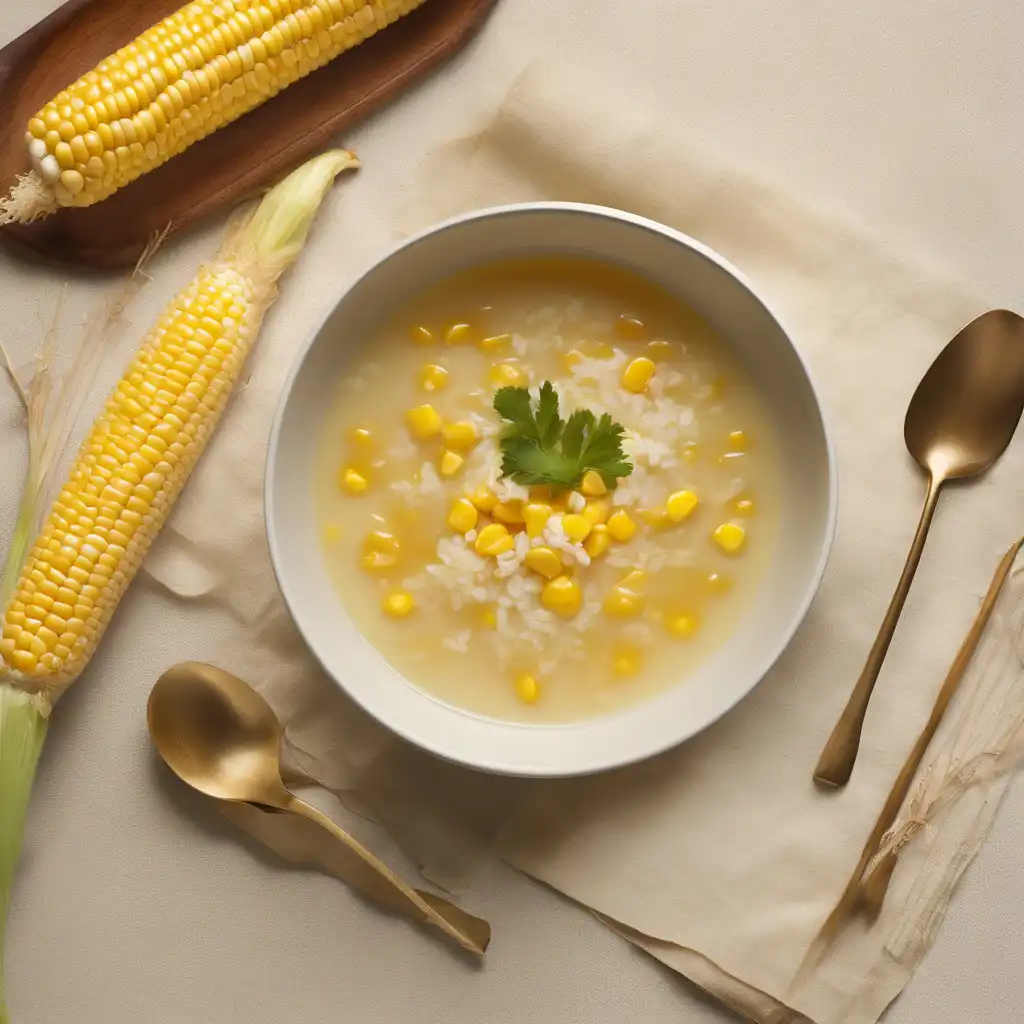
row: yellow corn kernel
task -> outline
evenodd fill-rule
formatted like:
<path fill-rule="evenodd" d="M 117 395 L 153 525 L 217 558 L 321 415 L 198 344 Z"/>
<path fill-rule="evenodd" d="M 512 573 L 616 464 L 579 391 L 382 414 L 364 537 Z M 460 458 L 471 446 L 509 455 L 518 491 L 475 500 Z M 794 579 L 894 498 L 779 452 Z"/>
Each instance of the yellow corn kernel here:
<path fill-rule="evenodd" d="M 729 433 L 729 449 L 734 452 L 742 452 L 747 450 L 748 443 L 746 435 L 743 430 L 735 430 Z"/>
<path fill-rule="evenodd" d="M 582 494 L 589 497 L 598 497 L 607 493 L 607 487 L 600 473 L 594 470 L 587 470 L 584 474 L 579 488 Z"/>
<path fill-rule="evenodd" d="M 406 414 L 406 420 L 410 430 L 414 437 L 420 440 L 427 440 L 436 436 L 441 432 L 442 425 L 441 417 L 431 405 L 425 404 L 409 410 Z"/>
<path fill-rule="evenodd" d="M 609 519 L 611 508 L 610 504 L 606 499 L 588 501 L 581 514 L 594 526 L 605 524 Z"/>
<path fill-rule="evenodd" d="M 360 494 L 365 492 L 368 488 L 369 484 L 366 476 L 353 468 L 347 468 L 342 475 L 342 487 L 351 494 Z"/>
<path fill-rule="evenodd" d="M 653 340 L 648 343 L 647 348 L 648 353 L 651 359 L 655 361 L 659 361 L 672 358 L 674 354 L 674 348 L 671 342 L 664 340 Z"/>
<path fill-rule="evenodd" d="M 497 623 L 497 616 L 496 611 L 493 605 L 481 605 L 479 616 L 480 623 L 483 627 L 492 629 L 496 627 Z"/>
<path fill-rule="evenodd" d="M 584 543 L 584 548 L 589 556 L 593 559 L 599 557 L 605 553 L 610 546 L 611 540 L 607 526 L 600 524 L 596 524 L 587 538 Z"/>
<path fill-rule="evenodd" d="M 335 523 L 327 523 L 323 529 L 323 540 L 325 544 L 329 546 L 335 544 L 340 540 L 342 533 L 340 526 Z"/>
<path fill-rule="evenodd" d="M 464 534 L 475 528 L 479 517 L 478 511 L 469 499 L 460 497 L 454 503 L 448 517 L 447 523 L 454 532 Z"/>
<path fill-rule="evenodd" d="M 445 477 L 450 477 L 456 474 L 461 468 L 465 461 L 463 456 L 453 451 L 445 450 L 442 454 L 440 459 L 439 466 L 440 474 Z"/>
<path fill-rule="evenodd" d="M 363 547 L 362 564 L 364 568 L 373 571 L 381 570 L 393 567 L 398 563 L 400 554 L 400 543 L 394 535 L 383 531 L 373 531 L 366 537 Z"/>
<path fill-rule="evenodd" d="M 485 486 L 480 486 L 467 495 L 477 509 L 483 513 L 489 513 L 494 510 L 498 503 L 498 498 L 490 489 Z"/>
<path fill-rule="evenodd" d="M 745 540 L 745 531 L 743 527 L 731 522 L 727 522 L 718 526 L 713 533 L 713 538 L 720 548 L 728 554 L 736 554 L 742 547 Z"/>
<path fill-rule="evenodd" d="M 516 387 L 526 386 L 529 382 L 528 374 L 519 366 L 511 363 L 499 363 L 492 366 L 489 376 L 491 383 L 498 388 L 507 386 Z"/>
<path fill-rule="evenodd" d="M 611 514 L 607 522 L 608 531 L 612 538 L 620 542 L 628 542 L 636 532 L 636 524 L 626 511 L 620 509 Z"/>
<path fill-rule="evenodd" d="M 562 561 L 554 550 L 545 546 L 538 546 L 530 549 L 525 557 L 525 563 L 531 570 L 548 579 L 553 579 L 563 573 Z"/>
<path fill-rule="evenodd" d="M 731 589 L 732 583 L 732 579 L 728 575 L 712 571 L 706 576 L 706 583 L 709 590 L 714 593 L 723 593 Z"/>
<path fill-rule="evenodd" d="M 642 320 L 636 316 L 628 314 L 622 314 L 616 318 L 615 325 L 615 329 L 619 336 L 626 340 L 637 340 L 641 338 L 645 331 L 645 326 Z"/>
<path fill-rule="evenodd" d="M 689 517 L 699 503 L 699 499 L 693 491 L 687 490 L 681 490 L 670 495 L 666 504 L 666 510 L 670 519 L 674 522 L 681 522 Z"/>
<path fill-rule="evenodd" d="M 651 526 L 662 527 L 671 522 L 666 508 L 646 508 L 639 511 L 640 515 L 644 522 Z"/>
<path fill-rule="evenodd" d="M 382 605 L 383 611 L 390 616 L 396 618 L 405 618 L 414 610 L 415 604 L 413 597 L 408 592 L 398 591 L 386 596 Z"/>
<path fill-rule="evenodd" d="M 428 392 L 435 392 L 445 387 L 448 382 L 449 374 L 447 370 L 442 366 L 437 364 L 425 364 L 420 371 L 420 382 L 422 389 Z"/>
<path fill-rule="evenodd" d="M 433 332 L 425 326 L 418 325 L 411 328 L 409 334 L 411 341 L 415 344 L 421 346 L 426 346 L 432 344 L 435 340 Z"/>
<path fill-rule="evenodd" d="M 591 532 L 592 528 L 592 524 L 581 514 L 570 513 L 562 517 L 562 526 L 566 535 L 571 541 L 579 543 L 583 542 Z"/>
<path fill-rule="evenodd" d="M 523 674 L 516 679 L 515 686 L 515 690 L 518 697 L 523 703 L 532 705 L 536 703 L 540 695 L 540 688 L 536 679 L 531 675 L 527 674 Z"/>
<path fill-rule="evenodd" d="M 472 330 L 469 324 L 463 323 L 456 323 L 449 326 L 445 332 L 445 345 L 459 345 L 469 343 L 472 339 Z"/>
<path fill-rule="evenodd" d="M 552 514 L 552 509 L 550 505 L 538 502 L 530 502 L 523 507 L 523 518 L 528 536 L 532 538 L 540 536 Z"/>
<path fill-rule="evenodd" d="M 512 335 L 507 333 L 483 338 L 479 343 L 479 348 L 483 351 L 489 353 L 496 353 L 508 347 L 512 341 Z"/>
<path fill-rule="evenodd" d="M 457 421 L 444 424 L 442 428 L 442 438 L 447 447 L 454 450 L 466 451 L 475 446 L 479 439 L 476 427 L 471 421 Z"/>
<path fill-rule="evenodd" d="M 361 427 L 356 427 L 349 430 L 349 439 L 353 446 L 363 449 L 372 445 L 373 441 L 373 435 L 369 428 Z"/>
<path fill-rule="evenodd" d="M 85 180 L 82 174 L 78 171 L 74 169 L 65 169 L 61 175 L 60 182 L 70 195 L 77 196 L 83 192 L 85 185 Z"/>
<path fill-rule="evenodd" d="M 606 613 L 615 617 L 628 617 L 638 615 L 644 608 L 644 597 L 623 583 L 613 586 L 605 599 L 603 607 Z"/>
<path fill-rule="evenodd" d="M 624 646 L 616 649 L 613 655 L 613 672 L 619 676 L 628 676 L 636 674 L 640 667 L 641 661 L 641 653 L 632 647 Z"/>
<path fill-rule="evenodd" d="M 474 543 L 475 550 L 478 554 L 495 557 L 514 548 L 514 542 L 506 527 L 499 523 L 492 523 L 481 529 Z"/>
<path fill-rule="evenodd" d="M 656 364 L 650 359 L 646 357 L 638 357 L 630 361 L 624 369 L 622 374 L 621 381 L 623 387 L 633 393 L 640 394 L 645 392 L 656 371 Z"/>
<path fill-rule="evenodd" d="M 551 580 L 545 584 L 541 593 L 541 603 L 548 609 L 564 617 L 573 617 L 579 612 L 582 602 L 582 593 L 578 583 L 566 576 L 562 575 Z"/>
<path fill-rule="evenodd" d="M 670 634 L 679 638 L 689 638 L 695 633 L 698 627 L 698 621 L 695 615 L 687 612 L 672 613 L 665 617 L 664 624 Z"/>
<path fill-rule="evenodd" d="M 561 354 L 561 361 L 563 366 L 566 371 L 571 373 L 574 367 L 578 366 L 585 357 L 578 349 L 571 349 Z"/>
<path fill-rule="evenodd" d="M 521 499 L 512 499 L 506 502 L 499 502 L 494 505 L 492 512 L 494 517 L 504 523 L 513 524 L 520 524 L 525 522 L 525 518 L 524 505 Z"/>

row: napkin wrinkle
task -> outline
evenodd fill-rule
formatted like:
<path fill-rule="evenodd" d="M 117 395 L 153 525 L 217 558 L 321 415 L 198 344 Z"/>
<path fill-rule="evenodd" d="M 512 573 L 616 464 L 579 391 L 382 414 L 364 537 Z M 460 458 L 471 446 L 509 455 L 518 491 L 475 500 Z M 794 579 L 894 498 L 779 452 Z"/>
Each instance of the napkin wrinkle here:
<path fill-rule="evenodd" d="M 657 940 L 595 911 L 590 911 L 593 916 L 646 953 L 678 972 L 710 997 L 722 1003 L 743 1019 L 754 1024 L 813 1024 L 808 1018 L 789 1007 L 782 1002 L 752 988 L 740 979 L 730 974 L 696 950 Z M 701 977 L 715 977 L 716 983 L 713 989 L 704 988 L 692 979 L 694 975 Z"/>

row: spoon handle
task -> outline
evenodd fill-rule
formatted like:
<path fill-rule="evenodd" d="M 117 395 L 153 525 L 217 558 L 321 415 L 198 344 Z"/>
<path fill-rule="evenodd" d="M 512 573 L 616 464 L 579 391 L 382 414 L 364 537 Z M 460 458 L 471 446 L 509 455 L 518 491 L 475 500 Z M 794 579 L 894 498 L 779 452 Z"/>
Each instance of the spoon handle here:
<path fill-rule="evenodd" d="M 857 755 L 865 716 L 872 693 L 921 557 L 944 479 L 940 476 L 930 475 L 923 511 L 902 573 L 880 629 L 852 693 L 823 750 L 814 772 L 814 781 L 825 786 L 842 787 L 849 781 Z"/>
<path fill-rule="evenodd" d="M 483 955 L 490 941 L 490 927 L 487 922 L 471 915 L 438 895 L 410 888 L 384 864 L 352 836 L 319 810 L 299 798 L 290 794 L 282 809 L 308 819 L 321 827 L 346 847 L 354 857 L 345 876 L 350 885 L 378 902 L 407 914 L 416 920 L 428 920 L 465 949 L 477 955 Z"/>

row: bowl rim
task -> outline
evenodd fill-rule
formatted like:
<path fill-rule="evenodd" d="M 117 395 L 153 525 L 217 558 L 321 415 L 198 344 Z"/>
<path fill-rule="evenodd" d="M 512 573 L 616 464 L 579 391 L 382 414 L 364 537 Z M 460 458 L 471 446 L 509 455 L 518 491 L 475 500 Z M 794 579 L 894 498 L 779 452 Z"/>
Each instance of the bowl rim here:
<path fill-rule="evenodd" d="M 838 517 L 838 469 L 833 437 L 819 385 L 807 361 L 790 332 L 746 274 L 717 251 L 689 235 L 653 219 L 613 207 L 568 201 L 534 201 L 485 207 L 457 214 L 427 227 L 390 246 L 334 295 L 332 301 L 305 337 L 292 362 L 279 393 L 271 425 L 264 468 L 264 512 L 268 544 L 275 578 L 289 614 L 306 646 L 331 682 L 362 710 L 392 734 L 442 760 L 485 773 L 526 778 L 564 778 L 591 775 L 642 762 L 676 748 L 713 725 L 753 693 L 782 656 L 805 619 L 824 577 L 834 542 Z M 276 534 L 274 485 L 280 436 L 296 380 L 313 346 L 340 304 L 370 276 L 394 256 L 426 239 L 479 220 L 544 212 L 578 213 L 619 221 L 656 234 L 689 249 L 730 275 L 750 296 L 786 340 L 801 369 L 814 402 L 826 455 L 827 475 L 827 515 L 814 566 L 804 594 L 787 625 L 765 655 L 751 669 L 751 686 L 702 720 L 681 730 L 670 739 L 601 753 L 582 762 L 566 766 L 507 764 L 496 758 L 491 761 L 462 757 L 433 740 L 385 719 L 344 684 L 328 666 L 318 644 L 298 616 Z M 543 728 L 553 730 L 587 724 L 592 718 L 576 723 L 545 723 Z M 480 719 L 519 730 L 523 723 Z M 478 719 L 476 714 L 453 708 L 457 712 Z M 411 687 L 415 687 L 398 670 L 393 669 Z"/>

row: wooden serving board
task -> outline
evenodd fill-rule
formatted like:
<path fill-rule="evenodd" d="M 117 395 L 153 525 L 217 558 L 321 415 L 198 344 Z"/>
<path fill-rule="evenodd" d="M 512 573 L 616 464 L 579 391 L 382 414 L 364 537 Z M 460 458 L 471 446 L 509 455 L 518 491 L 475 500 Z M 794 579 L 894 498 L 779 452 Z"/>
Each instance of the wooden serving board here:
<path fill-rule="evenodd" d="M 280 93 L 276 97 L 96 205 L 82 209 L 65 209 L 42 221 L 0 229 L 0 238 L 15 240 L 46 259 L 65 264 L 102 269 L 133 265 L 151 236 L 170 225 L 172 232 L 258 191 L 458 49 L 492 9 L 497 0 L 427 0 L 419 9 Z M 24 139 L 27 122 L 47 101 L 107 56 L 180 7 L 183 0 L 70 0 L 0 52 L 0 188 L 5 190 L 28 165 Z"/>

